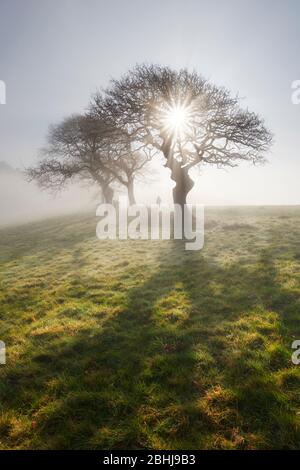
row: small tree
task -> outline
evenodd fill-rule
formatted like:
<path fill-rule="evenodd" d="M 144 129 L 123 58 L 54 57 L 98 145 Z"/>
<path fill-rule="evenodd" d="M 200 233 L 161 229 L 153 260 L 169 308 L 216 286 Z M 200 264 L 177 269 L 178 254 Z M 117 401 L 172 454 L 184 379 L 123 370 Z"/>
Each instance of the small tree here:
<path fill-rule="evenodd" d="M 194 183 L 189 173 L 191 168 L 205 164 L 214 165 L 219 168 L 228 166 L 234 167 L 241 161 L 249 161 L 255 164 L 265 162 L 264 155 L 272 143 L 272 136 L 259 116 L 239 107 L 239 98 L 231 96 L 228 90 L 214 86 L 194 72 L 190 73 L 186 70 L 175 71 L 167 67 L 155 65 L 141 65 L 135 67 L 119 80 L 112 80 L 111 86 L 106 90 L 104 96 L 99 93 L 93 98 L 91 109 L 94 115 L 106 117 L 129 136 L 133 148 L 150 152 L 154 150 L 162 153 L 165 159 L 165 166 L 170 169 L 171 177 L 176 184 L 173 190 L 174 202 L 182 205 L 186 203 L 186 198 Z"/>
<path fill-rule="evenodd" d="M 36 180 L 41 187 L 53 190 L 61 190 L 72 180 L 85 180 L 92 181 L 100 186 L 105 202 L 112 202 L 113 194 L 113 190 L 111 184 L 115 177 L 106 171 L 106 163 L 109 157 L 106 142 L 106 138 L 111 131 L 104 123 L 81 115 L 73 115 L 55 126 L 51 126 L 48 137 L 48 144 L 42 151 L 42 157 L 38 165 L 27 169 L 28 178 Z"/>
<path fill-rule="evenodd" d="M 113 123 L 106 118 L 105 122 L 109 129 L 111 129 L 106 139 L 108 143 L 110 151 L 110 157 L 107 159 L 106 164 L 107 171 L 113 175 L 116 181 L 127 188 L 129 203 L 131 204 L 135 204 L 134 186 L 134 182 L 137 176 L 145 176 L 146 172 L 146 166 L 149 161 L 149 158 L 145 152 L 133 150 L 130 137 L 126 132 L 115 127 Z M 105 118 L 95 115 L 92 117 L 96 120 L 100 119 L 101 121 Z"/>
<path fill-rule="evenodd" d="M 127 187 L 130 201 L 134 203 L 134 193 L 133 186 L 135 173 L 140 171 L 147 160 L 136 154 L 132 159 L 127 152 L 130 148 L 125 133 L 118 130 L 111 124 L 102 119 L 96 119 L 92 116 L 73 115 L 57 125 L 50 128 L 47 147 L 42 150 L 42 158 L 38 165 L 27 170 L 28 177 L 37 181 L 41 187 L 54 190 L 61 190 L 72 180 L 87 180 L 98 184 L 101 188 L 103 196 L 105 202 L 112 203 L 114 191 L 112 185 L 113 181 L 118 181 Z"/>
<path fill-rule="evenodd" d="M 115 176 L 116 180 L 127 188 L 128 194 L 129 205 L 135 204 L 134 183 L 136 176 L 138 175 L 142 176 L 144 168 L 148 161 L 148 158 L 140 153 L 132 152 L 129 150 L 124 149 L 117 152 L 116 155 L 120 152 L 119 156 L 110 162 L 109 171 Z"/>

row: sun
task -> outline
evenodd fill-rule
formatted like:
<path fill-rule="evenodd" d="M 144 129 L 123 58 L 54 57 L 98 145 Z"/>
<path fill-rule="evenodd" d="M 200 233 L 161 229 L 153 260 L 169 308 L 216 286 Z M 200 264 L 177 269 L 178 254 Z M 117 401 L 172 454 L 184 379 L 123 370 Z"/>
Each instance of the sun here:
<path fill-rule="evenodd" d="M 163 130 L 168 134 L 172 134 L 174 138 L 179 139 L 183 138 L 188 132 L 191 126 L 191 111 L 187 105 L 178 103 L 174 103 L 166 106 L 162 113 L 162 122 Z"/>
<path fill-rule="evenodd" d="M 170 128 L 177 130 L 184 127 L 186 123 L 187 119 L 187 115 L 186 110 L 184 106 L 177 105 L 173 107 L 167 112 L 166 118 L 169 124 Z"/>

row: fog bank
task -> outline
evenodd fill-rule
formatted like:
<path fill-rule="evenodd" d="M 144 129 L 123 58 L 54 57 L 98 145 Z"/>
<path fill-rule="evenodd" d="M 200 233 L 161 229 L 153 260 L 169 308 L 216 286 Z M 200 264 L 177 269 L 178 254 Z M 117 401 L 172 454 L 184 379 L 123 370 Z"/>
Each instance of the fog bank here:
<path fill-rule="evenodd" d="M 98 201 L 101 202 L 101 195 L 97 187 L 89 188 L 73 184 L 67 190 L 55 195 L 40 189 L 34 182 L 30 183 L 26 181 L 22 172 L 12 168 L 5 162 L 0 162 L 0 227 L 7 226 L 13 224 L 24 223 L 53 216 L 67 214 L 91 209 L 95 207 Z"/>

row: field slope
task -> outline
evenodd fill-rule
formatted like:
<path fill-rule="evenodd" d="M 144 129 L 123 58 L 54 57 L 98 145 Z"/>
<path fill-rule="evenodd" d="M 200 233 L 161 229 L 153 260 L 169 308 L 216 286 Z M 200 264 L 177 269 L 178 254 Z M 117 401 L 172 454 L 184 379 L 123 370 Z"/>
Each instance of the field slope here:
<path fill-rule="evenodd" d="M 0 366 L 0 448 L 5 449 L 80 449 L 206 449 L 300 448 L 300 367 L 291 362 L 291 343 L 300 337 L 299 265 L 300 255 L 300 207 L 208 209 L 206 215 L 206 237 L 204 249 L 198 252 L 186 251 L 180 241 L 98 241 L 95 236 L 96 219 L 89 215 L 71 216 L 0 230 L 0 339 L 6 342 L 8 364 Z"/>

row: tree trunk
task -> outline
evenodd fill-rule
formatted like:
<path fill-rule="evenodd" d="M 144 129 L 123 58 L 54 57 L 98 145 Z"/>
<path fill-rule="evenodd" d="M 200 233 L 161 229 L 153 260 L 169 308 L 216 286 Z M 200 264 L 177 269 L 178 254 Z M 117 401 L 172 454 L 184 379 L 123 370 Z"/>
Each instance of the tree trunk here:
<path fill-rule="evenodd" d="M 185 212 L 184 207 L 187 202 L 187 196 L 189 192 L 194 186 L 194 181 L 190 177 L 187 169 L 181 167 L 181 163 L 174 159 L 173 159 L 171 171 L 171 180 L 175 181 L 176 185 L 173 189 L 173 200 L 174 204 L 178 204 L 181 208 L 182 218 L 182 233 L 184 239 L 185 237 Z"/>
<path fill-rule="evenodd" d="M 173 157 L 169 158 L 165 166 L 171 170 L 171 178 L 176 184 L 173 190 L 173 202 L 180 205 L 183 208 L 186 203 L 187 197 L 188 194 L 193 187 L 194 186 L 194 182 L 191 177 L 190 177 L 186 168 L 181 166 L 181 162 L 178 161 Z"/>
<path fill-rule="evenodd" d="M 105 203 L 112 204 L 113 202 L 114 191 L 113 190 L 109 185 L 105 186 L 102 186 L 102 190 L 104 201 Z"/>
<path fill-rule="evenodd" d="M 128 194 L 129 204 L 132 205 L 136 203 L 135 199 L 134 190 L 134 182 L 133 178 L 129 178 L 131 179 L 128 179 L 128 184 L 127 188 L 128 190 Z"/>
<path fill-rule="evenodd" d="M 187 171 L 183 168 L 181 168 L 180 171 L 176 172 L 176 176 L 175 179 L 172 171 L 171 178 L 176 182 L 176 186 L 173 189 L 173 203 L 178 204 L 183 208 L 187 201 L 187 196 L 190 190 L 193 188 L 194 184 L 193 180 L 190 177 Z"/>
<path fill-rule="evenodd" d="M 176 184 L 173 190 L 173 202 L 180 205 L 183 211 L 186 202 L 187 196 L 189 192 L 194 186 L 194 181 L 190 177 L 188 173 L 188 169 L 181 166 L 182 162 L 178 161 L 174 156 L 172 148 L 172 135 L 166 140 L 165 140 L 162 147 L 162 151 L 166 159 L 166 163 L 165 166 L 171 170 L 171 178 Z"/>
<path fill-rule="evenodd" d="M 185 236 L 185 214 L 184 207 L 187 201 L 187 196 L 190 191 L 194 186 L 194 182 L 188 173 L 188 169 L 186 167 L 182 167 L 182 162 L 178 161 L 174 156 L 172 149 L 172 137 L 170 136 L 164 143 L 162 147 L 162 151 L 166 159 L 165 167 L 169 168 L 171 171 L 171 179 L 176 183 L 173 189 L 173 200 L 174 204 L 180 205 L 182 212 L 182 231 L 183 239 Z"/>

